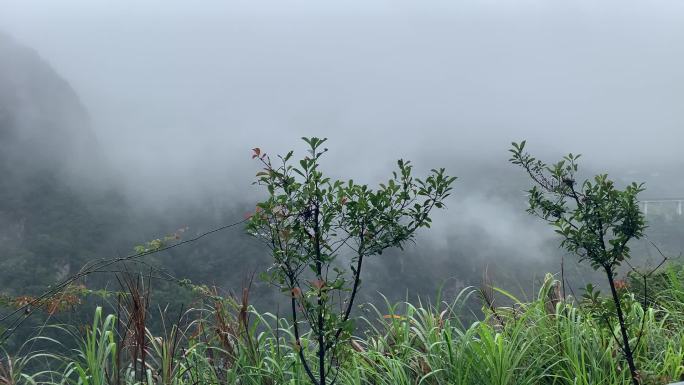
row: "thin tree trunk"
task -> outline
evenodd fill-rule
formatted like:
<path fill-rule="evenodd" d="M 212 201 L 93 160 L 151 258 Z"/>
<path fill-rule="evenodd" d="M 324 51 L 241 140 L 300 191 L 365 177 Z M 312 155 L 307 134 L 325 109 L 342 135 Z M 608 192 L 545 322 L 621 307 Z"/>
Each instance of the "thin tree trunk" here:
<path fill-rule="evenodd" d="M 616 307 L 616 311 L 618 319 L 623 340 L 623 350 L 629 367 L 633 385 L 640 385 L 638 373 L 634 362 L 633 353 L 630 346 L 627 331 L 621 306 L 621 302 L 615 287 L 613 272 L 612 266 L 604 266 L 604 268 L 608 278 L 614 303 Z"/>
<path fill-rule="evenodd" d="M 319 365 L 319 383 L 322 385 L 326 385 L 325 356 L 326 352 L 324 322 L 324 303 L 321 292 L 323 283 L 322 274 L 322 259 L 320 241 L 319 216 L 320 213 L 318 205 L 316 205 L 314 219 L 314 228 L 316 260 L 316 270 L 317 278 L 321 286 L 318 289 L 317 303 L 318 317 L 317 321 L 318 325 L 318 343 L 319 347 L 318 351 Z"/>
<path fill-rule="evenodd" d="M 296 342 L 298 350 L 299 356 L 306 372 L 309 377 L 314 385 L 319 385 L 319 383 L 316 379 L 309 366 L 306 360 L 300 341 L 299 328 L 297 323 L 296 302 L 294 295 L 291 299 L 291 308 L 293 320 L 293 326 L 295 337 Z M 294 287 L 294 283 L 291 283 L 291 286 Z"/>

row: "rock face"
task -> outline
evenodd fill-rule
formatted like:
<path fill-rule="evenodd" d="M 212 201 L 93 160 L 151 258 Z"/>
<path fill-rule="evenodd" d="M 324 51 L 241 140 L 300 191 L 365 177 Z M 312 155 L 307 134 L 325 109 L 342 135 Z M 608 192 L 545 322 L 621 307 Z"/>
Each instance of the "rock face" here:
<path fill-rule="evenodd" d="M 96 153 L 96 140 L 90 128 L 88 115 L 71 86 L 63 79 L 36 53 L 30 49 L 20 45 L 8 36 L 0 34 L 0 153 L 7 172 L 18 171 L 25 175 L 33 171 L 46 170 L 61 172 L 68 170 L 76 170 L 89 163 L 87 159 L 92 153 Z"/>

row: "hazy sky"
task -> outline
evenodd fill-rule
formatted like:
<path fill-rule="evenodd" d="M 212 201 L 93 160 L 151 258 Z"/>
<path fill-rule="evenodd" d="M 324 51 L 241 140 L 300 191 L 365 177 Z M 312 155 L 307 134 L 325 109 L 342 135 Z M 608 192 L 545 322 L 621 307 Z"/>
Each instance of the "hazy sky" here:
<path fill-rule="evenodd" d="M 486 163 L 505 165 L 509 141 L 526 138 L 536 152 L 556 156 L 570 151 L 583 153 L 588 162 L 603 168 L 620 167 L 628 169 L 645 161 L 656 175 L 662 164 L 684 164 L 681 152 L 684 137 L 684 1 L 660 1 L 457 1 L 220 1 L 64 0 L 56 1 L 0 0 L 0 28 L 38 51 L 72 84 L 93 116 L 94 128 L 108 156 L 139 186 L 156 184 L 177 189 L 167 177 L 191 175 L 222 181 L 236 175 L 236 184 L 247 184 L 255 168 L 249 158 L 249 148 L 259 146 L 279 153 L 297 146 L 300 135 L 330 136 L 331 159 L 339 173 L 367 176 L 383 173 L 397 157 L 415 158 L 422 168 L 450 165 L 456 174 L 466 174 Z"/>

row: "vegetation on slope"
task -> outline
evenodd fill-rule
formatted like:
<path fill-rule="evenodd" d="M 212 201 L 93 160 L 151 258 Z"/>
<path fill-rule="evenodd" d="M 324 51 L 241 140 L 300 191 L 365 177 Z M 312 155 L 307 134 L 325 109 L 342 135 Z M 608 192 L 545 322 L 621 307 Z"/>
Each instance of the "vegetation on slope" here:
<path fill-rule="evenodd" d="M 338 384 L 587 384 L 627 384 L 631 382 L 627 363 L 620 352 L 621 341 L 615 336 L 620 326 L 615 322 L 606 323 L 604 313 L 609 303 L 594 291 L 587 291 L 579 298 L 562 298 L 562 283 L 549 274 L 534 301 L 522 302 L 499 288 L 467 289 L 450 302 L 387 304 L 383 307 L 366 306 L 358 330 L 363 330 L 341 348 Z M 195 292 L 204 300 L 190 310 L 164 309 L 154 315 L 165 319 L 165 329 L 155 334 L 144 326 L 144 307 L 135 307 L 130 299 L 122 301 L 121 319 L 98 308 L 90 325 L 80 328 L 70 325 L 56 326 L 64 339 L 75 338 L 79 348 L 55 355 L 61 343 L 55 339 L 50 350 L 21 357 L 4 357 L 0 371 L 5 384 L 47 383 L 73 384 L 308 384 L 309 380 L 301 364 L 299 349 L 316 365 L 316 344 L 310 332 L 301 336 L 301 348 L 296 344 L 292 326 L 286 319 L 270 313 L 260 313 L 248 304 L 248 289 L 239 299 L 225 298 L 205 287 L 196 287 Z M 660 289 L 647 299 L 642 298 L 636 277 L 622 282 L 619 291 L 625 316 L 631 326 L 634 357 L 643 384 L 663 384 L 684 378 L 684 331 L 680 326 L 684 320 L 684 272 L 679 265 L 670 265 L 649 278 L 649 284 Z M 478 317 L 463 311 L 471 301 L 480 301 L 483 314 Z M 146 294 L 132 289 L 128 297 L 144 298 Z M 494 298 L 509 302 L 509 306 L 492 306 Z"/>
<path fill-rule="evenodd" d="M 293 304 L 290 316 L 258 311 L 249 303 L 250 288 L 247 284 L 239 297 L 221 294 L 218 289 L 167 276 L 155 276 L 193 291 L 192 307 L 152 307 L 150 284 L 153 274 L 117 273 L 121 292 L 99 292 L 109 305 L 98 308 L 87 326 L 48 324 L 16 354 L 7 354 L 0 362 L 0 381 L 9 384 L 312 384 L 587 384 L 664 384 L 684 377 L 684 271 L 680 264 L 659 265 L 657 269 L 643 273 L 633 268 L 624 279 L 619 279 L 617 267 L 629 258 L 628 240 L 639 237 L 645 225 L 635 202 L 641 187 L 634 185 L 621 192 L 604 175 L 583 184 L 581 192 L 574 191 L 575 158 L 548 168 L 522 152 L 522 145 L 516 145 L 514 156 L 534 177 L 547 170 L 553 174 L 546 194 L 533 189 L 530 195 L 530 210 L 555 225 L 565 247 L 607 274 L 611 295 L 604 296 L 590 284 L 580 296 L 566 294 L 566 278 L 547 275 L 533 301 L 522 301 L 506 290 L 485 283 L 479 289 L 465 288 L 455 299 L 396 303 L 385 300 L 385 307 L 366 305 L 357 317 L 349 317 L 344 305 L 351 307 L 360 269 L 352 270 L 352 280 L 340 283 L 337 301 L 323 295 L 328 279 L 323 280 L 323 266 L 338 269 L 330 249 L 315 247 L 331 240 L 315 232 L 322 201 L 341 224 L 359 219 L 367 224 L 380 219 L 379 229 L 393 228 L 377 247 L 361 255 L 372 255 L 410 239 L 411 225 L 428 217 L 430 202 L 441 204 L 453 179 L 436 170 L 434 178 L 412 184 L 409 170 L 401 170 L 402 179 L 396 186 L 391 183 L 374 193 L 350 182 L 347 190 L 333 181 L 329 196 L 322 194 L 328 183 L 316 169 L 317 145 L 312 145 L 313 157 L 303 161 L 302 184 L 271 167 L 262 174 L 272 196 L 250 220 L 250 230 L 265 233 L 274 245 L 274 269 L 284 269 L 274 279 Z M 90 292 L 82 287 L 71 285 L 42 301 L 7 298 L 5 304 L 26 310 L 31 303 L 51 314 L 79 302 L 79 297 Z M 388 217 L 383 214 L 395 195 L 401 200 L 428 199 L 428 204 L 419 204 L 403 219 L 401 209 Z M 137 249 L 142 256 L 164 249 L 171 237 L 147 243 Z M 284 226 L 300 240 L 291 248 L 281 248 Z M 376 234 L 361 230 L 360 239 Z M 479 304 L 480 312 L 471 312 L 473 302 Z M 346 330 L 344 338 L 337 338 L 336 330 Z M 351 299 L 341 299 L 344 291 L 351 292 Z M 298 280 L 307 280 L 311 285 L 302 286 Z"/>

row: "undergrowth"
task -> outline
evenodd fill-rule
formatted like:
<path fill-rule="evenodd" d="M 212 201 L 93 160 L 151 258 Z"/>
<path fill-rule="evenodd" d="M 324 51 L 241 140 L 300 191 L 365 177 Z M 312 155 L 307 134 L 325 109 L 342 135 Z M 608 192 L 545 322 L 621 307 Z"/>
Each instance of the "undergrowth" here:
<path fill-rule="evenodd" d="M 379 307 L 367 305 L 355 336 L 335 359 L 340 367 L 339 375 L 329 380 L 346 385 L 379 384 L 394 385 L 481 384 L 494 385 L 557 384 L 597 385 L 629 384 L 631 380 L 617 337 L 619 325 L 604 308 L 611 302 L 590 286 L 580 298 L 561 297 L 560 282 L 548 274 L 534 301 L 523 302 L 501 289 L 486 290 L 464 289 L 456 299 L 438 303 L 386 303 Z M 72 384 L 76 385 L 137 384 L 181 385 L 210 384 L 309 384 L 299 358 L 299 348 L 307 355 L 316 356 L 315 345 L 306 333 L 301 339 L 301 346 L 296 344 L 292 326 L 287 320 L 270 313 L 260 313 L 248 303 L 248 289 L 241 298 L 223 297 L 206 288 L 197 288 L 205 300 L 201 306 L 172 314 L 168 309 L 151 310 L 129 305 L 140 301 L 122 301 L 116 314 L 106 314 L 102 308 L 97 308 L 89 326 L 53 325 L 64 338 L 41 341 L 46 350 L 14 356 L 6 353 L 0 361 L 0 384 Z M 663 384 L 684 379 L 684 298 L 682 268 L 669 265 L 648 279 L 653 293 L 642 292 L 644 282 L 634 276 L 621 283 L 620 290 L 642 384 Z M 161 331 L 153 334 L 143 323 L 154 312 L 165 320 Z M 466 310 L 473 300 L 482 303 L 482 315 L 476 321 Z M 510 306 L 491 306 L 493 294 L 505 297 Z M 126 295 L 145 298 L 146 293 L 134 291 Z M 145 317 L 131 312 L 146 312 Z M 76 346 L 65 351 L 64 346 Z"/>

